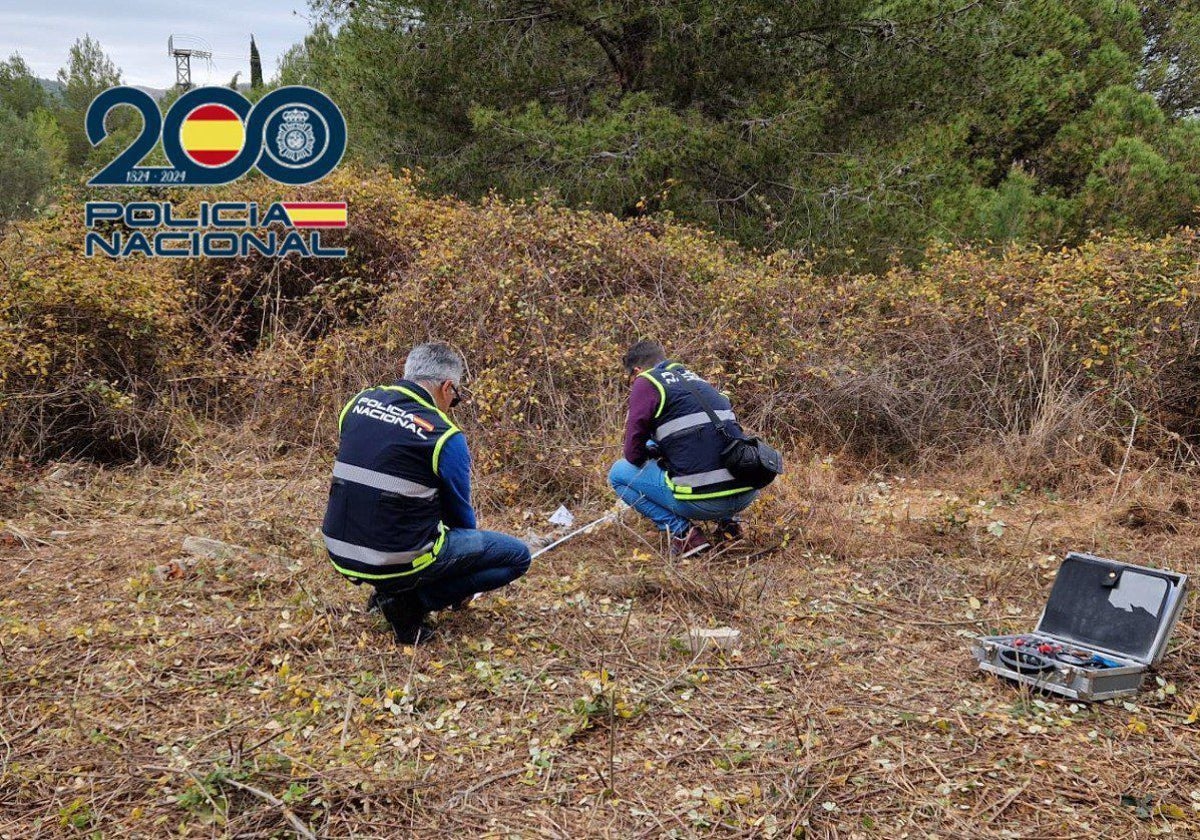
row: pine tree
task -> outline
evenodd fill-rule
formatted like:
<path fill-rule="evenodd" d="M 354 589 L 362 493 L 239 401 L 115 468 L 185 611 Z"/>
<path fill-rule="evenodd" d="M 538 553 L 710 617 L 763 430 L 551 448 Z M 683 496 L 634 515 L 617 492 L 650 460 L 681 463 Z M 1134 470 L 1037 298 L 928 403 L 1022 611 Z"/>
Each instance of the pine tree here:
<path fill-rule="evenodd" d="M 664 210 L 759 248 L 800 247 L 820 255 L 821 265 L 885 267 L 896 254 L 919 262 L 930 239 L 1072 241 L 1109 226 L 1157 233 L 1172 224 L 1200 219 L 1193 197 L 1200 185 L 1200 66 L 1200 0 L 981 2 L 942 0 L 827 0 L 822 3 L 544 0 L 315 0 L 333 16 L 281 62 L 280 78 L 318 80 L 354 125 L 352 151 L 368 161 L 424 170 L 431 190 L 467 197 L 536 195 L 548 190 L 567 203 L 628 216 Z"/>
<path fill-rule="evenodd" d="M 56 110 L 62 131 L 68 141 L 67 161 L 70 165 L 79 166 L 86 160 L 92 148 L 82 129 L 88 107 L 97 94 L 122 82 L 120 70 L 103 50 L 99 42 L 86 35 L 74 43 L 69 51 L 67 65 L 58 71 L 57 79 L 61 88 L 61 107 Z M 123 125 L 128 116 L 114 114 L 110 129 Z"/>
<path fill-rule="evenodd" d="M 263 86 L 262 66 L 260 55 L 253 36 L 251 37 L 250 54 L 251 88 L 257 90 Z"/>

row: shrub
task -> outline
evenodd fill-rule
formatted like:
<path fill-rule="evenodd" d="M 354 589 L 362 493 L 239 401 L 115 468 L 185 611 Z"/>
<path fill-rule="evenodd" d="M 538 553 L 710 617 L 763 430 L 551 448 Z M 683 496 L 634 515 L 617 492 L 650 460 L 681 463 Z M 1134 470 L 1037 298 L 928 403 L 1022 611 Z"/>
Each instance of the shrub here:
<path fill-rule="evenodd" d="M 620 221 L 609 215 L 567 210 L 548 201 L 465 203 L 419 196 L 412 178 L 346 167 L 319 185 L 295 192 L 256 178 L 209 194 L 185 193 L 182 204 L 215 197 L 348 199 L 347 260 L 84 260 L 79 254 L 80 231 L 70 213 L 20 226 L 0 246 L 2 438 L 8 449 L 33 457 L 70 454 L 119 459 L 166 452 L 201 419 L 245 426 L 247 439 L 332 446 L 337 409 L 360 387 L 397 378 L 408 346 L 435 336 L 455 343 L 469 359 L 471 400 L 461 410 L 486 481 L 513 494 L 531 484 L 552 491 L 588 492 L 600 488 L 601 464 L 616 457 L 625 396 L 619 358 L 627 343 L 649 335 L 730 390 L 746 423 L 789 448 L 810 446 L 892 461 L 932 460 L 1002 445 L 1031 469 L 1070 455 L 1109 460 L 1122 451 L 1135 412 L 1140 447 L 1185 454 L 1196 435 L 1200 357 L 1194 347 L 1197 236 L 1186 229 L 1152 242 L 1112 236 L 1063 252 L 1014 247 L 1000 255 L 967 249 L 932 252 L 920 268 L 896 267 L 882 274 L 820 276 L 795 253 L 751 253 L 666 217 Z"/>

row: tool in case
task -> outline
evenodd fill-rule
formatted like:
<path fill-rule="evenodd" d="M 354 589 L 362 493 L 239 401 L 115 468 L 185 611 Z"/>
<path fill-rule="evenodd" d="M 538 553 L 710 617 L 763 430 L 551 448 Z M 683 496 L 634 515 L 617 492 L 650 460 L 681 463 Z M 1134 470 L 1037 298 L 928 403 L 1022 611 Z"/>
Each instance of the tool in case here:
<path fill-rule="evenodd" d="M 1148 669 L 1160 663 L 1183 605 L 1187 582 L 1186 575 L 1128 564 L 1079 553 L 1068 553 L 1059 569 L 1042 615 L 1033 633 L 978 637 L 970 645 L 980 669 L 1040 689 L 1084 701 L 1097 701 L 1136 694 Z"/>

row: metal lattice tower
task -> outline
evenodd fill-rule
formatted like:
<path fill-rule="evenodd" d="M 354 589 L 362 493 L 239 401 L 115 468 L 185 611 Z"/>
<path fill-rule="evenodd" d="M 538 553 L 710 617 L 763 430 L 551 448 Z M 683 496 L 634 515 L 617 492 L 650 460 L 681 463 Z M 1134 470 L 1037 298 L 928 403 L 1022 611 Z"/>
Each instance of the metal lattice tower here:
<path fill-rule="evenodd" d="M 174 58 L 176 70 L 176 86 L 181 90 L 186 91 L 192 87 L 191 74 L 191 58 L 196 58 L 211 61 L 212 55 L 211 50 L 188 46 L 177 46 L 175 42 L 176 35 L 171 35 L 168 40 L 168 54 Z M 179 36 L 191 40 L 200 40 L 193 39 L 188 36 Z"/>

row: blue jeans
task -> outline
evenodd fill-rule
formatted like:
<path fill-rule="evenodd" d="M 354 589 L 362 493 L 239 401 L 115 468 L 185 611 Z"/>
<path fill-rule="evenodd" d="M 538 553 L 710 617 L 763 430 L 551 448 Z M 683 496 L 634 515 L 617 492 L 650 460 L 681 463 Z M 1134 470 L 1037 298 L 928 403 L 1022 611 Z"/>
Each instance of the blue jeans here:
<path fill-rule="evenodd" d="M 691 520 L 710 521 L 731 518 L 749 506 L 758 496 L 759 490 L 751 490 L 732 496 L 692 501 L 677 500 L 667 485 L 664 472 L 654 460 L 648 460 L 640 468 L 623 459 L 615 463 L 609 472 L 609 483 L 620 498 L 654 523 L 659 530 L 666 530 L 673 534 L 684 534 L 691 526 Z"/>
<path fill-rule="evenodd" d="M 524 575 L 530 566 L 530 551 L 526 544 L 516 538 L 496 532 L 468 529 L 450 529 L 436 560 L 411 579 L 404 579 L 378 587 L 381 592 L 410 592 L 424 610 L 437 611 L 461 602 L 475 594 L 499 589 Z"/>

